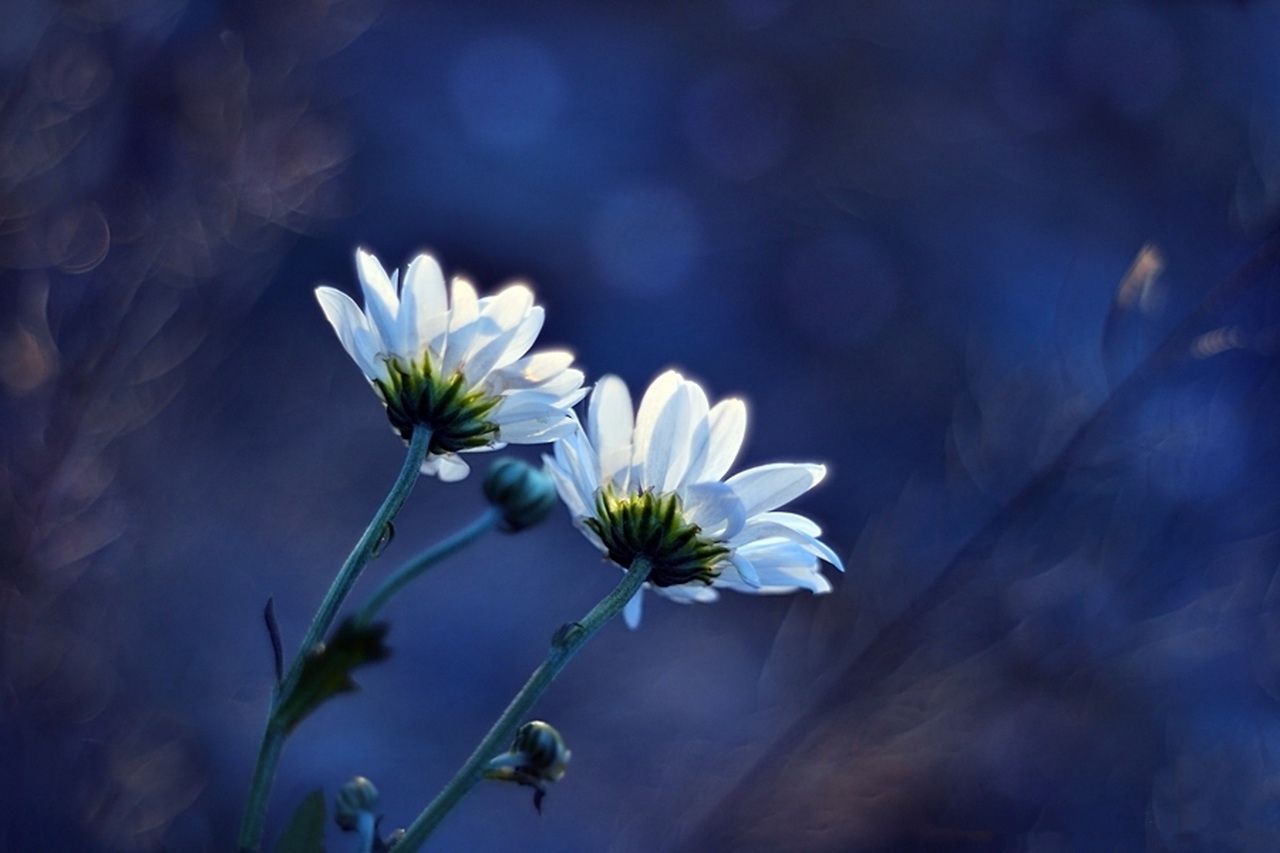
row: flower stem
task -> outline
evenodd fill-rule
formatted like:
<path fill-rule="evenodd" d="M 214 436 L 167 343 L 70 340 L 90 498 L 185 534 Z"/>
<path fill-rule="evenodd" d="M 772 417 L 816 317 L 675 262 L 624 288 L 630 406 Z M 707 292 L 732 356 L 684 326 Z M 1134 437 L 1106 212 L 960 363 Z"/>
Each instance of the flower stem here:
<path fill-rule="evenodd" d="M 502 511 L 491 507 L 482 513 L 466 527 L 444 540 L 434 545 L 396 571 L 382 582 L 356 616 L 357 624 L 368 625 L 380 610 L 408 583 L 441 561 L 454 554 L 497 526 L 502 520 Z"/>
<path fill-rule="evenodd" d="M 295 688 L 307 655 L 323 638 L 330 628 L 343 602 L 365 566 L 372 560 L 379 544 L 387 534 L 389 525 L 405 502 L 417 481 L 420 467 L 427 453 L 432 435 L 430 428 L 418 427 L 412 435 L 403 465 L 388 495 L 339 571 L 324 598 L 284 679 L 274 688 L 262 742 L 252 778 L 239 838 L 240 853 L 256 853 L 261 847 L 267 802 L 287 733 L 278 716 L 279 707 Z"/>
<path fill-rule="evenodd" d="M 637 556 L 620 583 L 579 622 L 566 625 L 557 631 L 546 659 L 533 673 L 466 762 L 440 793 L 412 823 L 395 847 L 397 853 L 415 853 L 453 807 L 483 778 L 484 768 L 488 761 L 505 749 L 514 732 L 534 704 L 577 652 L 600 628 L 621 610 L 647 579 L 652 567 L 646 558 Z"/>
<path fill-rule="evenodd" d="M 252 853 L 260 847 L 266 808 L 279 759 L 287 736 L 286 731 L 272 719 L 273 713 L 269 714 L 248 794 L 245 814 L 242 823 L 239 844 L 239 853 Z M 272 712 L 275 704 L 273 699 Z"/>
<path fill-rule="evenodd" d="M 356 853 L 372 853 L 376 831 L 376 821 L 374 815 L 368 811 L 362 811 L 357 818 L 357 829 L 358 837 Z"/>

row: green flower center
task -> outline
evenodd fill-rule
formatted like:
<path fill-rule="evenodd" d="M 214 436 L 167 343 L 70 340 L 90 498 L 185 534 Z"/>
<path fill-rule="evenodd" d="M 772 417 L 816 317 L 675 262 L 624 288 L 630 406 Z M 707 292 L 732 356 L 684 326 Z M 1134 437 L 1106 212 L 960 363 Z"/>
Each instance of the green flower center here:
<path fill-rule="evenodd" d="M 730 551 L 721 541 L 702 536 L 701 528 L 684 520 L 681 499 L 675 494 L 655 494 L 652 490 L 618 496 L 611 485 L 596 492 L 596 516 L 585 519 L 585 524 L 597 534 L 607 548 L 609 559 L 626 568 L 639 556 L 644 556 L 654 565 L 648 581 L 659 588 L 696 581 L 709 585 L 721 573 L 717 565 Z"/>
<path fill-rule="evenodd" d="M 388 417 L 394 428 L 407 442 L 418 425 L 432 429 L 431 454 L 455 453 L 465 449 L 484 447 L 492 443 L 498 432 L 498 426 L 486 419 L 501 399 L 480 389 L 468 389 L 465 377 L 460 372 L 448 377 L 439 376 L 431 362 L 429 353 L 425 353 L 416 361 L 407 361 L 395 356 L 383 356 L 391 378 L 387 380 L 375 380 L 373 384 L 385 404 Z"/>

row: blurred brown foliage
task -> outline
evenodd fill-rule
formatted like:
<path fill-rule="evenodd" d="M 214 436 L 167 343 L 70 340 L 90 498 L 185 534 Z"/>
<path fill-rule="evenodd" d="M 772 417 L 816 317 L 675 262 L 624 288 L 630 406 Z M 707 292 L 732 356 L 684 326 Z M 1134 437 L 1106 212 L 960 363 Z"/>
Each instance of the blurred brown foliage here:
<path fill-rule="evenodd" d="M 1145 359 L 1109 370 L 1116 387 L 1095 409 L 1073 405 L 1069 388 L 1029 385 L 1018 376 L 973 384 L 977 414 L 960 409 L 951 438 L 960 505 L 965 492 L 999 496 L 1002 508 L 930 567 L 910 544 L 939 514 L 920 512 L 911 492 L 865 530 L 848 564 L 875 589 L 897 589 L 896 601 L 860 596 L 812 615 L 798 611 L 780 634 L 775 654 L 806 647 L 814 669 L 778 675 L 806 709 L 739 779 L 679 849 L 753 851 L 1067 851 L 1107 849 L 1267 851 L 1280 844 L 1273 796 L 1280 786 L 1274 713 L 1280 674 L 1274 650 L 1280 556 L 1280 484 L 1274 472 L 1280 381 L 1280 238 L 1273 238 Z M 1143 333 L 1119 315 L 1139 311 L 1131 271 L 1120 284 L 1103 341 L 1107 353 L 1142 349 L 1110 338 Z M 914 590 L 886 578 L 926 577 Z M 1153 247 L 1145 247 L 1133 267 L 1150 266 Z M 1189 390 L 1208 395 L 1188 404 Z"/>
<path fill-rule="evenodd" d="M 200 348 L 208 333 L 249 308 L 295 236 L 343 209 L 342 170 L 351 150 L 340 113 L 315 92 L 315 69 L 376 20 L 378 0 L 317 0 L 232 4 L 213 10 L 181 0 L 90 0 L 23 3 L 7 12 L 0 52 L 0 429 L 0 602 L 4 750 L 28 778 L 6 792 L 8 820 L 0 824 L 0 846 L 8 850 L 78 848 L 82 834 L 120 850 L 149 849 L 205 785 L 188 724 L 120 691 L 129 647 L 93 609 L 95 595 L 113 583 L 113 564 L 129 559 L 125 531 L 138 529 L 130 499 L 115 487 L 114 445 L 161 410 L 190 378 L 219 357 Z M 223 28 L 183 30 L 184 19 L 208 13 L 226 15 Z"/>

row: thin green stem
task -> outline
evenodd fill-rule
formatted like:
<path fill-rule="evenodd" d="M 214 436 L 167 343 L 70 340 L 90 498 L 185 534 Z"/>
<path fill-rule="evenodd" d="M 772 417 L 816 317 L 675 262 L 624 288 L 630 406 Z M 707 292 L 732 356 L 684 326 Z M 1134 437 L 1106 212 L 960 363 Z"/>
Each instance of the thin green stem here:
<path fill-rule="evenodd" d="M 419 470 L 430 444 L 432 432 L 429 428 L 418 426 L 412 435 L 404 464 L 391 490 L 332 583 L 305 636 L 299 653 L 294 660 L 280 690 L 281 695 L 287 695 L 299 676 L 305 657 L 314 646 L 321 642 L 330 629 L 339 609 L 364 568 L 371 560 L 378 545 L 388 533 L 388 527 L 397 515 L 418 480 Z"/>
<path fill-rule="evenodd" d="M 361 811 L 357 818 L 357 829 L 358 837 L 356 849 L 356 853 L 372 853 L 376 831 L 376 819 L 370 811 Z"/>
<path fill-rule="evenodd" d="M 579 622 L 564 626 L 553 639 L 551 649 L 543 663 L 536 669 L 462 767 L 439 794 L 413 822 L 396 846 L 397 853 L 415 853 L 457 803 L 482 779 L 485 766 L 489 760 L 505 750 L 517 727 L 523 721 L 534 704 L 577 652 L 598 630 L 624 607 L 649 576 L 652 566 L 645 557 L 637 557 L 620 583 Z"/>
<path fill-rule="evenodd" d="M 275 723 L 269 714 L 247 798 L 246 811 L 242 823 L 239 844 L 239 853 L 253 853 L 260 847 L 266 808 L 275 773 L 287 735 L 283 727 Z M 272 710 L 274 713 L 274 698 Z"/>
<path fill-rule="evenodd" d="M 492 506 L 482 513 L 466 527 L 433 546 L 403 566 L 384 580 L 357 614 L 356 622 L 363 625 L 369 624 L 380 610 L 408 583 L 440 562 L 459 551 L 496 527 L 502 520 L 502 512 Z"/>
<path fill-rule="evenodd" d="M 278 720 L 278 710 L 296 686 L 306 657 L 328 632 L 341 606 L 363 569 L 373 558 L 379 544 L 387 534 L 389 526 L 407 499 L 418 479 L 419 470 L 429 448 L 432 433 L 430 429 L 418 427 L 412 435 L 403 465 L 388 495 L 339 571 L 324 598 L 285 677 L 274 689 L 258 759 L 255 765 L 239 839 L 240 853 L 256 853 L 261 846 L 267 804 L 282 749 L 288 733 Z"/>

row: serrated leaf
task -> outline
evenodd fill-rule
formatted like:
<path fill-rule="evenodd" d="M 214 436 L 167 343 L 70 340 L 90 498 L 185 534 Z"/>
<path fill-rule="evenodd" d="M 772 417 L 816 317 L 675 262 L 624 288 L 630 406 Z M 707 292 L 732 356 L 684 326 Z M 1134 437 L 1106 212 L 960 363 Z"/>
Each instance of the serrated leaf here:
<path fill-rule="evenodd" d="M 293 814 L 288 825 L 275 846 L 275 853 L 325 853 L 323 840 L 326 818 L 326 808 L 323 789 L 318 788 L 302 800 Z"/>
<path fill-rule="evenodd" d="M 298 682 L 279 708 L 278 719 L 287 731 L 293 729 L 303 719 L 325 702 L 337 695 L 357 690 L 358 686 L 351 676 L 351 671 L 360 666 L 387 659 L 391 653 L 384 640 L 390 626 L 385 623 L 362 625 L 348 618 L 338 628 L 329 642 L 311 653 L 304 662 Z"/>

